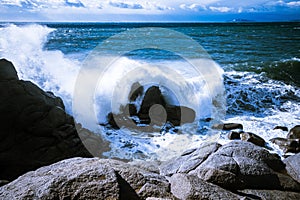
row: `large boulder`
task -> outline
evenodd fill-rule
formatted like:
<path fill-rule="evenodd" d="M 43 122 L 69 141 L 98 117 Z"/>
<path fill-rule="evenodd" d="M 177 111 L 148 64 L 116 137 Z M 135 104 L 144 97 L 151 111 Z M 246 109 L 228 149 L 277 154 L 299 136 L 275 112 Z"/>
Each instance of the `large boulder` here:
<path fill-rule="evenodd" d="M 285 164 L 283 163 L 278 155 L 270 153 L 265 149 L 248 142 L 240 141 L 233 141 L 222 146 L 216 143 L 202 144 L 199 148 L 190 150 L 182 154 L 180 157 L 172 159 L 161 164 L 160 169 L 161 174 L 169 176 L 178 173 L 183 173 L 197 176 L 203 180 L 220 186 L 226 189 L 233 190 L 249 188 L 256 189 L 274 189 L 295 191 L 299 191 L 300 185 L 289 176 L 286 176 L 282 173 L 285 169 Z"/>
<path fill-rule="evenodd" d="M 248 197 L 251 199 L 255 199 L 272 200 L 284 200 L 282 199 L 291 200 L 299 200 L 300 198 L 300 193 L 288 191 L 272 190 L 257 190 L 245 189 L 247 190 L 243 190 L 239 191 L 241 195 Z"/>
<path fill-rule="evenodd" d="M 146 199 L 147 197 L 166 198 L 172 199 L 174 197 L 170 192 L 170 184 L 164 177 L 152 172 L 145 171 L 120 161 L 95 158 L 71 158 L 73 159 L 64 160 L 54 164 L 40 168 L 38 170 L 24 174 L 14 181 L 0 188 L 0 197 L 7 199 L 122 199 Z"/>
<path fill-rule="evenodd" d="M 174 174 L 170 179 L 171 187 L 171 191 L 177 198 L 187 200 L 194 200 L 209 199 L 213 200 L 214 199 L 242 199 L 242 196 L 240 196 L 222 188 L 218 186 L 204 181 L 200 179 L 196 176 L 184 174 Z"/>
<path fill-rule="evenodd" d="M 170 176 L 176 173 L 188 173 L 195 169 L 213 153 L 218 150 L 218 149 L 221 145 L 217 143 L 203 143 L 198 148 L 187 150 L 181 154 L 182 155 L 178 157 L 165 162 L 160 165 L 160 173 L 164 175 Z"/>
<path fill-rule="evenodd" d="M 300 183 L 300 153 L 297 154 L 292 156 L 291 156 L 285 159 L 284 158 L 284 162 L 286 165 L 286 170 L 289 175 L 293 178 Z"/>
<path fill-rule="evenodd" d="M 27 171 L 36 169 L 39 167 L 53 163 L 63 159 L 76 156 L 91 157 L 90 153 L 86 150 L 79 137 L 75 127 L 73 118 L 65 112 L 64 104 L 60 98 L 55 96 L 50 92 L 45 92 L 31 82 L 19 80 L 15 70 L 11 62 L 3 59 L 0 62 L 0 124 L 1 128 L 0 135 L 0 179 L 8 180 L 12 180 L 16 178 Z"/>

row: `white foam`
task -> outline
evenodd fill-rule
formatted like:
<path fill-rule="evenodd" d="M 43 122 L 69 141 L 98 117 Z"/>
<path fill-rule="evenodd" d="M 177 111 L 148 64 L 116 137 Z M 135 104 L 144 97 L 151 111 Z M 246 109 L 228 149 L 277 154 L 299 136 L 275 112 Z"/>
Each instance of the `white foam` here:
<path fill-rule="evenodd" d="M 44 26 L 35 24 L 18 26 L 13 24 L 9 24 L 4 27 L 0 28 L 0 56 L 9 60 L 12 61 L 19 75 L 20 79 L 29 80 L 35 83 L 44 90 L 53 92 L 57 95 L 63 98 L 68 111 L 71 111 L 71 97 L 74 89 L 74 85 L 79 68 L 79 62 L 76 60 L 67 59 L 61 51 L 50 51 L 44 50 L 44 45 L 47 40 L 48 34 L 56 30 Z"/>

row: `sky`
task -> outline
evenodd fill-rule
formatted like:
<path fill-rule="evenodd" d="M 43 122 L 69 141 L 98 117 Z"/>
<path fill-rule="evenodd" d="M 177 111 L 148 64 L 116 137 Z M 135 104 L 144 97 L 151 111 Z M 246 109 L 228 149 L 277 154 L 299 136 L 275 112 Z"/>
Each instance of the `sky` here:
<path fill-rule="evenodd" d="M 177 21 L 206 22 L 225 22 L 237 20 L 262 21 L 289 21 L 300 20 L 300 1 L 294 0 L 252 0 L 248 1 L 242 0 L 0 0 L 0 21 L 57 21 L 61 22 L 66 21 L 107 22 L 128 22 L 133 21 L 137 22 L 146 21 Z"/>

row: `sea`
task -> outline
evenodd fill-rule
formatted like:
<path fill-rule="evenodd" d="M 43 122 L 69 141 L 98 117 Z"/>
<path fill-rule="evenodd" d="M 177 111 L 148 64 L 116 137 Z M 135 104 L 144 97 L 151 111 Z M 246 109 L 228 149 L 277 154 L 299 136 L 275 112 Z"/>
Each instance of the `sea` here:
<path fill-rule="evenodd" d="M 223 144 L 229 142 L 226 131 L 211 129 L 213 123 L 242 123 L 245 131 L 255 133 L 267 141 L 276 137 L 286 137 L 287 132 L 280 130 L 273 130 L 275 126 L 285 126 L 290 129 L 300 124 L 300 22 L 262 23 L 255 22 L 231 23 L 22 23 L 0 23 L 0 58 L 6 58 L 14 63 L 20 79 L 32 81 L 44 90 L 52 92 L 63 99 L 68 113 L 74 116 L 77 123 L 99 135 L 109 142 L 110 150 L 101 153 L 105 157 L 129 160 L 136 159 L 146 159 L 164 160 L 177 156 L 189 148 L 195 148 L 205 141 L 214 141 Z M 118 130 L 100 124 L 106 124 L 108 112 L 119 113 L 120 107 L 130 103 L 128 98 L 132 85 L 137 82 L 144 86 L 144 91 L 151 86 L 158 86 L 170 104 L 189 107 L 196 111 L 195 121 L 178 127 L 173 127 L 167 124 L 161 127 L 155 127 L 152 132 L 145 131 L 142 123 L 135 127 L 126 127 L 126 123 L 121 124 Z M 270 151 L 283 155 L 282 151 L 275 144 L 268 144 Z M 138 109 L 142 100 L 142 96 L 134 102 Z"/>

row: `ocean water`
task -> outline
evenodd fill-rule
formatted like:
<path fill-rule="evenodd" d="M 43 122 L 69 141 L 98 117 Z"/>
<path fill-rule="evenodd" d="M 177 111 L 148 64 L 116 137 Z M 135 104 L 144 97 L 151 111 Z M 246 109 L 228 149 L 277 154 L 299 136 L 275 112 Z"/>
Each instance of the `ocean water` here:
<path fill-rule="evenodd" d="M 42 88 L 53 92 L 65 101 L 67 112 L 74 115 L 77 122 L 99 134 L 110 142 L 111 150 L 103 153 L 104 156 L 125 159 L 139 158 L 164 160 L 177 155 L 187 148 L 195 147 L 204 141 L 210 140 L 227 143 L 226 132 L 210 130 L 211 123 L 205 121 L 206 118 L 213 118 L 217 121 L 243 123 L 245 131 L 256 133 L 266 140 L 276 137 L 285 137 L 287 133 L 273 128 L 278 125 L 290 128 L 300 123 L 300 23 L 206 23 L 202 24 L 192 23 L 76 23 L 1 23 L 0 28 L 0 57 L 14 62 L 20 78 L 33 81 Z M 146 88 L 155 85 L 159 85 L 170 104 L 188 106 L 196 111 L 196 122 L 178 127 L 179 131 L 175 132 L 171 129 L 164 129 L 160 131 L 144 132 L 142 126 L 135 129 L 123 127 L 118 131 L 98 125 L 105 122 L 107 113 L 118 112 L 120 106 L 127 103 L 131 85 L 136 82 L 141 82 Z M 92 78 L 101 73 L 101 78 L 79 85 L 78 77 L 84 73 L 83 68 L 90 70 Z M 88 112 L 81 115 L 74 107 L 77 103 L 84 110 L 93 110 L 92 114 Z M 276 153 L 283 154 L 275 145 L 271 145 Z M 139 107 L 141 98 L 134 103 Z M 88 84 L 95 84 L 91 89 Z M 78 101 L 78 86 L 80 97 Z"/>

